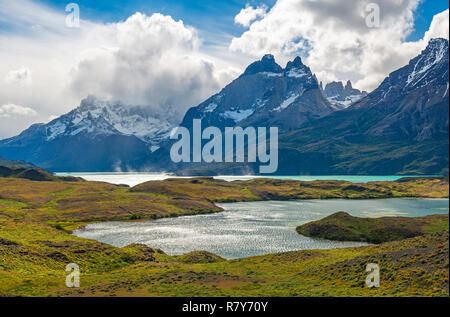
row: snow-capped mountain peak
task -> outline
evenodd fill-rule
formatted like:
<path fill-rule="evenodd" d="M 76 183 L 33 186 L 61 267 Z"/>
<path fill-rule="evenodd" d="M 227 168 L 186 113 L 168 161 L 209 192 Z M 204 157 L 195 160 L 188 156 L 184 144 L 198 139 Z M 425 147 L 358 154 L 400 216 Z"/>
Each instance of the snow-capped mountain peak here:
<path fill-rule="evenodd" d="M 406 86 L 412 87 L 420 83 L 422 79 L 426 77 L 428 71 L 432 69 L 436 65 L 437 65 L 445 59 L 449 60 L 448 59 L 448 41 L 441 38 L 431 39 L 427 47 L 421 54 L 421 55 L 411 61 L 412 71 L 409 73 Z"/>
<path fill-rule="evenodd" d="M 448 94 L 449 72 L 448 66 L 449 60 L 449 44 L 448 40 L 441 38 L 437 38 L 431 40 L 421 54 L 411 60 L 409 64 L 391 73 L 375 91 L 383 97 L 379 99 L 380 103 L 387 99 L 392 95 L 401 94 L 405 94 L 414 90 L 418 90 L 431 85 L 436 88 L 443 89 L 443 97 Z"/>
<path fill-rule="evenodd" d="M 50 122 L 46 127 L 46 135 L 48 141 L 69 135 L 75 136 L 82 133 L 86 133 L 93 136 L 98 135 L 107 135 L 114 134 L 133 135 L 152 146 L 156 146 L 169 135 L 173 125 L 168 121 L 152 114 L 151 111 L 143 107 L 135 106 L 129 106 L 118 103 L 113 103 L 99 99 L 93 96 L 90 96 L 82 100 L 80 106 L 68 113 Z"/>
<path fill-rule="evenodd" d="M 385 117 L 378 120 L 367 134 L 374 136 L 392 136 L 399 137 L 399 135 L 419 141 L 431 139 L 435 136 L 448 134 L 448 103 L 449 71 L 448 39 L 432 39 L 424 50 L 407 65 L 393 72 L 384 80 L 380 86 L 359 103 L 354 105 L 353 109 L 370 109 L 375 113 L 381 114 Z"/>
<path fill-rule="evenodd" d="M 236 125 L 260 125 L 265 126 L 271 123 L 283 130 L 290 130 L 299 126 L 303 122 L 326 115 L 334 110 L 320 92 L 318 81 L 308 66 L 304 65 L 300 56 L 289 62 L 285 68 L 277 64 L 273 56 L 269 54 L 251 64 L 242 75 L 226 87 L 218 94 L 213 96 L 198 106 L 190 109 L 183 120 L 182 125 L 190 128 L 193 119 L 202 119 L 204 124 L 220 127 L 228 127 Z"/>

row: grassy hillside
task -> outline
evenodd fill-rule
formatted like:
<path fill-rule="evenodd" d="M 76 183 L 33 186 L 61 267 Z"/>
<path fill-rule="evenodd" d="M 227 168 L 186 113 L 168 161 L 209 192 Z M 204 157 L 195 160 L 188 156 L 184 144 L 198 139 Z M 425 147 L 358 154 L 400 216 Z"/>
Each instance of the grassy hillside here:
<path fill-rule="evenodd" d="M 323 180 L 317 181 L 300 181 L 268 179 L 264 178 L 244 181 L 238 181 L 228 182 L 207 177 L 191 179 L 171 179 L 163 181 L 153 181 L 141 184 L 131 188 L 130 192 L 152 193 L 197 199 L 206 199 L 217 202 L 222 202 L 272 200 L 315 199 L 345 198 L 350 199 L 381 198 L 406 197 L 448 198 L 449 186 L 448 178 L 404 178 L 394 182 L 385 181 L 364 183 L 355 183 L 344 181 Z"/>
<path fill-rule="evenodd" d="M 207 253 L 196 252 L 183 256 L 169 256 L 160 251 L 141 245 L 133 245 L 122 248 L 117 248 L 98 242 L 75 237 L 44 223 L 6 217 L 1 215 L 0 223 L 0 295 L 39 296 L 254 296 L 448 296 L 449 261 L 449 239 L 448 232 L 429 234 L 419 237 L 373 246 L 344 249 L 299 251 L 227 261 Z M 81 287 L 72 289 L 65 286 L 65 268 L 68 263 L 77 263 L 81 270 Z M 377 289 L 368 289 L 364 282 L 367 275 L 365 268 L 368 263 L 378 263 L 381 270 L 381 286 Z"/>
<path fill-rule="evenodd" d="M 0 166 L 0 177 L 7 178 L 21 178 L 30 180 L 35 181 L 46 181 L 50 182 L 55 181 L 64 181 L 68 182 L 73 181 L 81 181 L 83 179 L 69 176 L 65 176 L 61 177 L 53 175 L 53 174 L 39 168 L 32 168 L 16 166 Z"/>
<path fill-rule="evenodd" d="M 227 183 L 210 179 L 171 180 L 148 183 L 131 188 L 96 182 L 34 181 L 16 178 L 0 178 L 0 295 L 39 296 L 368 296 L 448 296 L 448 232 L 439 226 L 424 236 L 373 246 L 357 248 L 290 252 L 229 261 L 207 252 L 194 252 L 181 256 L 170 256 L 141 244 L 120 248 L 70 235 L 68 231 L 87 223 L 114 220 L 137 220 L 221 211 L 213 202 L 217 201 L 346 197 L 355 198 L 405 196 L 448 197 L 448 179 L 424 179 L 364 184 L 355 184 L 344 182 L 300 182 L 265 180 Z M 366 263 L 379 263 L 381 270 L 381 288 L 370 290 L 364 286 Z M 65 286 L 65 268 L 68 263 L 77 263 L 81 270 L 81 288 L 70 289 Z"/>
<path fill-rule="evenodd" d="M 131 192 L 128 187 L 113 185 L 105 183 L 81 181 L 77 182 L 57 181 L 31 181 L 26 179 L 10 178 L 0 178 L 0 214 L 19 219 L 28 219 L 47 223 L 59 228 L 70 231 L 79 226 L 89 223 L 106 221 L 152 219 L 176 216 L 218 212 L 223 210 L 206 199 L 195 199 L 163 195 L 156 193 L 143 193 Z"/>
<path fill-rule="evenodd" d="M 379 243 L 405 239 L 423 235 L 434 232 L 441 232 L 449 229 L 449 219 L 448 215 L 433 215 L 415 218 L 401 217 L 364 218 L 354 217 L 344 212 L 338 212 L 323 219 L 305 224 L 297 227 L 297 233 L 307 236 L 331 240 L 348 241 L 363 241 L 371 243 Z"/>
<path fill-rule="evenodd" d="M 1 157 L 0 158 L 0 167 L 15 167 L 30 168 L 34 168 L 35 166 L 29 163 L 23 161 L 15 160 L 6 160 Z"/>
<path fill-rule="evenodd" d="M 76 181 L 65 181 L 50 174 L 38 174 L 39 178 L 48 177 L 55 181 L 33 181 L 11 177 L 0 179 L 0 212 L 16 217 L 25 218 L 46 222 L 69 231 L 79 226 L 89 223 L 107 221 L 153 219 L 195 214 L 221 212 L 221 208 L 215 205 L 215 202 L 309 199 L 342 198 L 360 199 L 369 198 L 413 197 L 448 198 L 448 179 L 421 178 L 400 180 L 396 182 L 376 182 L 359 184 L 341 181 L 323 181 L 303 182 L 283 180 L 261 179 L 229 182 L 207 178 L 185 179 L 175 179 L 148 182 L 131 188 L 98 182 Z M 26 170 L 27 173 L 35 170 Z"/>

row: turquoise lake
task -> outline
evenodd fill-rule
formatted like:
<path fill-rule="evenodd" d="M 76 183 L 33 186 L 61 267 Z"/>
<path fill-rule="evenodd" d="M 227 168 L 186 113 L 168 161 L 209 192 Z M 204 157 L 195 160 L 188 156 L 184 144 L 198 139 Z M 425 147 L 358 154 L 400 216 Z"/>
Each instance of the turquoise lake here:
<path fill-rule="evenodd" d="M 134 186 L 144 182 L 155 180 L 163 180 L 169 178 L 177 178 L 176 176 L 160 173 L 118 173 L 54 173 L 59 176 L 74 176 L 83 178 L 90 181 L 101 181 L 116 184 L 125 184 L 130 186 Z M 341 180 L 353 182 L 389 181 L 394 181 L 404 177 L 417 177 L 415 176 L 357 176 L 359 175 L 341 176 L 332 175 L 328 176 L 217 176 L 213 178 L 229 181 L 238 180 L 246 180 L 265 177 L 266 178 L 270 178 L 292 180 L 308 181 L 319 180 Z"/>

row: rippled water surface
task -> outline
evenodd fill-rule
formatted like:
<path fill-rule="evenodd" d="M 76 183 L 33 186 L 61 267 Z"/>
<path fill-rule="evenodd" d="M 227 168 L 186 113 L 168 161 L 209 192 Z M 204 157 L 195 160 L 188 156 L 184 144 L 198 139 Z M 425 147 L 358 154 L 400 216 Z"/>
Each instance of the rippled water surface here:
<path fill-rule="evenodd" d="M 440 199 L 432 200 L 402 199 L 377 199 L 375 200 L 310 200 L 283 202 L 256 202 L 221 204 L 225 211 L 217 214 L 190 216 L 139 222 L 113 222 L 88 225 L 84 230 L 78 230 L 73 233 L 81 237 L 93 239 L 120 247 L 134 243 L 146 244 L 151 247 L 159 248 L 171 255 L 182 254 L 197 250 L 206 250 L 227 258 L 238 258 L 264 254 L 304 249 L 322 249 L 346 247 L 363 245 L 362 243 L 346 242 L 336 242 L 310 238 L 299 235 L 295 230 L 296 226 L 304 223 L 322 218 L 338 211 L 346 211 L 355 216 L 368 217 L 395 216 L 420 216 L 441 213 L 449 213 L 449 201 Z"/>

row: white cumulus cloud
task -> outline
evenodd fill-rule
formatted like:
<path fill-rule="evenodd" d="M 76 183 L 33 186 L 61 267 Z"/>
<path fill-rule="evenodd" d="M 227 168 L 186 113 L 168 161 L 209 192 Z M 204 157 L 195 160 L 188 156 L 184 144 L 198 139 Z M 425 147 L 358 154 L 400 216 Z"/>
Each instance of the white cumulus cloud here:
<path fill-rule="evenodd" d="M 219 90 L 224 83 L 221 79 L 221 75 L 211 61 L 200 56 L 198 50 L 200 43 L 196 30 L 187 26 L 181 21 L 175 21 L 171 17 L 160 14 L 149 16 L 140 13 L 136 13 L 123 22 L 109 25 L 104 32 L 115 34 L 107 47 L 96 47 L 82 51 L 78 63 L 71 69 L 71 89 L 83 95 L 93 94 L 110 99 L 120 100 L 126 103 L 145 105 L 157 111 L 162 111 L 179 120 L 187 109 L 195 105 L 215 91 Z"/>
<path fill-rule="evenodd" d="M 352 80 L 358 88 L 373 90 L 392 71 L 407 64 L 410 59 L 419 54 L 426 45 L 426 39 L 415 42 L 406 42 L 406 38 L 414 30 L 414 14 L 420 0 L 377 1 L 369 0 L 315 0 L 279 0 L 262 19 L 251 23 L 248 31 L 233 39 L 230 45 L 232 51 L 244 53 L 254 57 L 259 57 L 267 53 L 273 53 L 280 61 L 285 62 L 301 51 L 305 61 L 322 81 L 328 82 L 334 80 Z M 446 17 L 444 11 L 443 16 L 435 16 L 427 38 L 441 34 L 446 29 L 448 35 L 448 11 Z M 377 3 L 380 9 L 380 27 L 369 27 L 366 23 L 368 5 L 373 2 Z"/>
<path fill-rule="evenodd" d="M 448 10 L 436 16 L 423 39 L 415 42 L 405 42 L 414 27 L 414 12 L 420 0 L 278 0 L 273 7 L 245 5 L 235 18 L 235 23 L 247 28 L 240 37 L 220 36 L 218 42 L 203 44 L 199 31 L 167 15 L 135 13 L 123 21 L 112 23 L 103 23 L 81 20 L 80 28 L 68 28 L 65 23 L 67 13 L 61 8 L 52 8 L 31 0 L 0 1 L 0 22 L 8 27 L 0 31 L 0 104 L 3 108 L 0 118 L 0 139 L 15 135 L 33 123 L 43 122 L 67 112 L 79 105 L 81 99 L 91 94 L 133 105 L 143 105 L 178 121 L 188 108 L 196 105 L 220 89 L 234 78 L 251 62 L 267 53 L 272 53 L 283 64 L 301 51 L 304 62 L 324 81 L 351 79 L 356 87 L 368 90 L 375 88 L 388 73 L 402 66 L 423 49 L 431 37 L 448 37 Z M 381 10 L 380 28 L 368 28 L 365 22 L 367 3 L 378 2 Z M 20 116 L 5 105 L 34 105 L 28 115 Z"/>
<path fill-rule="evenodd" d="M 22 67 L 22 68 L 15 70 L 13 70 L 9 71 L 5 77 L 5 82 L 8 84 L 16 84 L 24 86 L 28 86 L 32 84 L 32 73 L 30 69 L 26 67 Z"/>
<path fill-rule="evenodd" d="M 247 4 L 245 8 L 240 11 L 238 15 L 235 16 L 235 23 L 241 25 L 245 27 L 249 27 L 252 22 L 257 19 L 265 16 L 268 9 L 267 6 L 263 5 L 259 7 L 255 8 L 254 7 Z"/>
<path fill-rule="evenodd" d="M 5 104 L 0 106 L 0 117 L 6 118 L 13 117 L 32 116 L 36 116 L 37 112 L 31 108 L 13 104 Z"/>
<path fill-rule="evenodd" d="M 428 31 L 425 33 L 424 40 L 428 42 L 430 39 L 439 37 L 449 39 L 449 9 L 446 10 L 434 16 L 430 27 Z"/>

